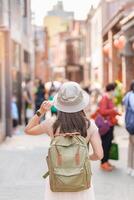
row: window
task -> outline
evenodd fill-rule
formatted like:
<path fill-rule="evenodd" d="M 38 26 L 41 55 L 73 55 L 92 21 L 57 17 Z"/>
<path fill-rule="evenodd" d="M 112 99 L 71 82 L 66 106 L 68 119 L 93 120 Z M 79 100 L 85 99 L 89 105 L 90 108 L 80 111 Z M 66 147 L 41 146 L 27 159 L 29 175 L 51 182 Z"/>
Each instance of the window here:
<path fill-rule="evenodd" d="M 28 52 L 24 51 L 24 61 L 25 63 L 29 63 L 30 61 L 30 57 Z"/>
<path fill-rule="evenodd" d="M 27 17 L 27 0 L 23 0 L 22 3 L 22 11 L 23 9 L 22 13 L 23 17 Z"/>

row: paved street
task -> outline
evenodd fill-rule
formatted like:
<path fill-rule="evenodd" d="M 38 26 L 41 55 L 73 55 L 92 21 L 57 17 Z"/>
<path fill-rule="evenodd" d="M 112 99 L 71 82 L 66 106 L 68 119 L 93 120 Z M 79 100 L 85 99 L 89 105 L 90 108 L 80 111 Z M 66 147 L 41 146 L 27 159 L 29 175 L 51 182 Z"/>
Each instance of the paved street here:
<path fill-rule="evenodd" d="M 46 135 L 36 136 L 29 136 L 21 134 L 8 139 L 2 144 L 0 146 L 0 200 L 43 200 L 45 190 L 44 185 L 44 181 L 42 175 L 45 170 L 46 166 L 45 162 L 45 158 L 49 144 L 49 139 Z M 134 200 L 134 178 L 130 177 L 125 173 L 126 167 L 128 138 L 126 132 L 121 128 L 116 128 L 116 139 L 119 144 L 120 148 L 120 160 L 114 164 L 118 167 L 114 172 L 110 173 L 102 172 L 99 168 L 99 162 L 92 163 L 93 175 L 93 182 L 95 187 L 96 195 L 96 200 Z"/>

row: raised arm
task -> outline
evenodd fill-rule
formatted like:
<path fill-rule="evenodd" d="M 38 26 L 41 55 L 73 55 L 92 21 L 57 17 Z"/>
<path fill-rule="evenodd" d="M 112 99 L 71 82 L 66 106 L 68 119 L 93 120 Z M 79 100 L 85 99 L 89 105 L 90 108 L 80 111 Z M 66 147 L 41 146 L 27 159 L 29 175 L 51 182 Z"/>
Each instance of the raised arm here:
<path fill-rule="evenodd" d="M 45 133 L 47 133 L 48 129 L 46 128 L 48 127 L 47 124 L 47 119 L 43 126 L 40 124 L 40 120 L 43 115 L 51 108 L 52 104 L 52 103 L 48 101 L 44 101 L 41 105 L 40 109 L 39 110 L 39 111 L 41 115 L 39 117 L 36 113 L 33 117 L 29 122 L 27 126 L 25 127 L 24 131 L 26 134 L 33 135 L 39 135 Z"/>
<path fill-rule="evenodd" d="M 96 161 L 97 160 L 101 160 L 103 157 L 103 151 L 102 144 L 100 136 L 98 132 L 98 129 L 95 124 L 92 125 L 92 129 L 91 131 L 92 133 L 90 137 L 90 142 L 93 149 L 93 153 L 94 154 L 90 155 L 90 160 Z"/>
<path fill-rule="evenodd" d="M 100 137 L 98 133 L 96 133 L 92 135 L 90 141 L 93 149 L 93 153 L 94 154 L 90 155 L 90 159 L 95 161 L 96 160 L 101 160 L 103 157 L 103 151 Z"/>

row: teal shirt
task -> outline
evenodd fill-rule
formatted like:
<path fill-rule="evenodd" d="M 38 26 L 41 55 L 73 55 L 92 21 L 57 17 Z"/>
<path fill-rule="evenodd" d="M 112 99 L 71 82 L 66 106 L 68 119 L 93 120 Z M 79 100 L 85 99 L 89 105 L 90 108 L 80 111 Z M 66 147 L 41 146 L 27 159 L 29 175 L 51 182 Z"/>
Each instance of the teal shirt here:
<path fill-rule="evenodd" d="M 56 110 L 55 106 L 52 106 L 51 108 L 51 112 L 54 113 L 58 112 L 57 111 L 57 108 Z M 54 96 L 50 96 L 49 99 L 51 101 L 53 101 Z"/>

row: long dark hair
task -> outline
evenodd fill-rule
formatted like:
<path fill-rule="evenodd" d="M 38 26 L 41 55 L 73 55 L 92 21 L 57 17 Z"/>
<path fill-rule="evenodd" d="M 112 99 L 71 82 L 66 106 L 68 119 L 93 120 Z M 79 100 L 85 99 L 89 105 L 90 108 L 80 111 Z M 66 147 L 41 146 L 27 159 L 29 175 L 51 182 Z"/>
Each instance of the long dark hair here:
<path fill-rule="evenodd" d="M 84 111 L 77 112 L 75 113 L 67 113 L 59 111 L 58 110 L 58 115 L 56 120 L 53 126 L 54 135 L 59 127 L 59 133 L 69 133 L 78 132 L 84 137 L 88 136 L 87 135 L 87 130 L 90 125 L 90 121 L 87 119 L 85 114 Z"/>
<path fill-rule="evenodd" d="M 131 83 L 130 87 L 130 91 L 134 92 L 134 79 Z"/>

